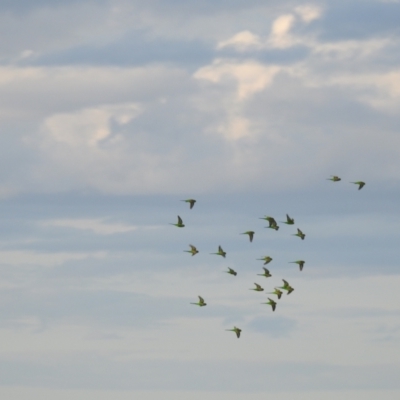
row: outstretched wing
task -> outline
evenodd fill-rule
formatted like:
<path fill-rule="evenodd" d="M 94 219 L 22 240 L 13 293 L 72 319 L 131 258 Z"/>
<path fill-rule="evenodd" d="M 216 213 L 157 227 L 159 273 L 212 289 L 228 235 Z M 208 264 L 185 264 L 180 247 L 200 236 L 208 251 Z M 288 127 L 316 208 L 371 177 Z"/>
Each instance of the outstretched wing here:
<path fill-rule="evenodd" d="M 178 224 L 182 224 L 183 222 L 180 216 L 178 214 Z"/>

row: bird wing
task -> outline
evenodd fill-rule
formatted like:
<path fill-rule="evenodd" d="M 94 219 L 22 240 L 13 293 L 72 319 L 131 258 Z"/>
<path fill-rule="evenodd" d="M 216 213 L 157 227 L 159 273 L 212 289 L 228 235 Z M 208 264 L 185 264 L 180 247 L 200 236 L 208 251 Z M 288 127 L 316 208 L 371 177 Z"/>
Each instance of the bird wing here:
<path fill-rule="evenodd" d="M 178 224 L 182 224 L 183 222 L 180 216 L 178 214 Z"/>
<path fill-rule="evenodd" d="M 200 303 L 204 303 L 204 299 L 200 296 L 198 296 L 199 300 Z"/>
<path fill-rule="evenodd" d="M 237 338 L 241 338 L 240 337 L 241 330 L 240 329 L 236 329 L 235 332 L 237 336 Z"/>
<path fill-rule="evenodd" d="M 192 251 L 197 251 L 196 247 L 190 244 L 191 245 L 189 245 Z"/>
<path fill-rule="evenodd" d="M 282 279 L 284 283 L 284 286 L 285 288 L 289 286 L 289 284 L 286 280 Z"/>

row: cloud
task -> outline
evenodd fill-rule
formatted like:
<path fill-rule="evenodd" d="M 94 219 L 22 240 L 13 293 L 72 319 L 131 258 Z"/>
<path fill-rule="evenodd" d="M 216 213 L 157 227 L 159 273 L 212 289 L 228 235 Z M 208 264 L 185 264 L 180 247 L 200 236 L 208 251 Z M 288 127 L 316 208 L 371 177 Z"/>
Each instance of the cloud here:
<path fill-rule="evenodd" d="M 219 42 L 216 49 L 221 49 L 225 47 L 233 47 L 239 51 L 244 51 L 250 49 L 259 49 L 263 47 L 259 36 L 254 34 L 249 31 L 243 31 L 238 33 L 228 40 Z"/>

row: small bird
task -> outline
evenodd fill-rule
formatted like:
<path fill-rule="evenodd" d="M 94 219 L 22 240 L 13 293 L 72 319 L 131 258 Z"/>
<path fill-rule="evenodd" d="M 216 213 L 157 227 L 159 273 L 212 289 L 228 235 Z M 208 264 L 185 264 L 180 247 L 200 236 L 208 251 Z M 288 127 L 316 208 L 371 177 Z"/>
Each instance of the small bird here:
<path fill-rule="evenodd" d="M 296 236 L 300 237 L 303 241 L 306 235 L 299 229 L 297 229 L 297 233 L 292 235 Z"/>
<path fill-rule="evenodd" d="M 271 257 L 267 256 L 264 257 L 260 259 L 258 259 L 256 260 L 261 260 L 265 261 L 264 264 L 265 265 L 272 261 L 273 259 Z"/>
<path fill-rule="evenodd" d="M 196 255 L 198 252 L 199 254 L 199 252 L 196 247 L 190 244 L 189 245 L 191 249 L 192 250 L 186 250 L 183 252 L 187 252 L 192 254 L 192 256 Z"/>
<path fill-rule="evenodd" d="M 267 278 L 273 276 L 270 273 L 270 272 L 267 268 L 263 267 L 264 273 L 262 274 L 256 274 L 259 276 L 265 276 Z"/>
<path fill-rule="evenodd" d="M 251 243 L 253 241 L 254 233 L 256 232 L 252 231 L 247 231 L 243 233 L 240 234 L 245 234 L 249 235 L 249 239 Z"/>
<path fill-rule="evenodd" d="M 294 288 L 290 286 L 288 282 L 286 280 L 282 279 L 284 283 L 285 284 L 281 287 L 278 288 L 283 289 L 287 291 L 287 295 L 291 293 L 293 290 L 294 292 Z"/>
<path fill-rule="evenodd" d="M 365 182 L 361 181 L 358 181 L 354 182 L 349 182 L 351 183 L 359 185 L 358 191 L 359 190 L 360 190 L 365 186 Z"/>
<path fill-rule="evenodd" d="M 260 218 L 258 219 L 263 219 L 269 222 L 269 227 L 272 227 L 277 225 L 277 224 L 276 220 L 272 217 L 268 216 L 264 216 L 266 217 Z"/>
<path fill-rule="evenodd" d="M 269 294 L 273 294 L 277 295 L 278 299 L 280 299 L 283 293 L 282 291 L 277 288 L 274 288 L 274 292 L 270 292 Z"/>
<path fill-rule="evenodd" d="M 240 335 L 242 330 L 238 328 L 235 325 L 233 329 L 228 329 L 225 331 L 232 331 L 236 333 L 237 338 L 240 338 Z"/>
<path fill-rule="evenodd" d="M 328 180 L 332 180 L 331 181 L 335 182 L 342 181 L 340 180 L 342 179 L 337 176 L 332 176 L 331 174 L 331 178 L 326 179 Z"/>
<path fill-rule="evenodd" d="M 301 270 L 302 272 L 305 262 L 304 260 L 296 260 L 298 261 L 290 262 L 291 263 L 295 263 L 299 265 L 300 272 Z"/>
<path fill-rule="evenodd" d="M 232 269 L 229 267 L 228 266 L 228 271 L 225 271 L 225 272 L 235 276 L 237 275 L 237 272 Z"/>
<path fill-rule="evenodd" d="M 256 287 L 257 288 L 252 288 L 248 290 L 260 291 L 264 291 L 264 290 L 259 284 L 255 283 L 254 283 Z"/>
<path fill-rule="evenodd" d="M 284 221 L 279 221 L 281 222 L 289 225 L 293 225 L 295 222 L 296 221 L 292 218 L 290 218 L 290 217 L 287 213 L 286 215 L 286 219 L 288 220 Z"/>
<path fill-rule="evenodd" d="M 196 202 L 196 200 L 192 199 L 189 199 L 185 200 L 180 200 L 186 202 L 190 204 L 190 208 L 191 210 Z"/>
<path fill-rule="evenodd" d="M 201 296 L 198 296 L 199 300 L 199 302 L 197 303 L 189 303 L 192 304 L 197 305 L 201 307 L 205 306 L 207 305 L 204 300 Z"/>
<path fill-rule="evenodd" d="M 262 303 L 260 304 L 267 304 L 271 305 L 273 311 L 275 311 L 276 307 L 276 305 L 277 303 L 273 300 L 269 298 L 268 297 L 268 302 Z"/>
<path fill-rule="evenodd" d="M 220 245 L 218 248 L 218 252 L 214 253 L 209 253 L 212 254 L 220 255 L 225 258 L 226 256 L 226 251 L 225 253 Z"/>
<path fill-rule="evenodd" d="M 174 224 L 170 223 L 170 224 L 178 227 L 181 228 L 185 226 L 183 223 L 183 222 L 180 216 L 178 214 L 178 223 Z"/>

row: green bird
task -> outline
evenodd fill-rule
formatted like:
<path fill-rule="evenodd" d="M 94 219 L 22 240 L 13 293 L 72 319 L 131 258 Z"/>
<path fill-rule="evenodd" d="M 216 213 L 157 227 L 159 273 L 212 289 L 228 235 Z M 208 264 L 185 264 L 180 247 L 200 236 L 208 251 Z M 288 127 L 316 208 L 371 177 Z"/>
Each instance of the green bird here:
<path fill-rule="evenodd" d="M 192 256 L 196 255 L 199 252 L 196 247 L 190 244 L 189 245 L 191 249 L 192 250 L 186 250 L 183 252 L 187 252 L 192 254 Z"/>
<path fill-rule="evenodd" d="M 170 223 L 170 224 L 178 227 L 181 228 L 185 226 L 183 223 L 183 222 L 180 216 L 178 214 L 178 223 L 174 224 Z"/>
<path fill-rule="evenodd" d="M 242 330 L 238 328 L 235 325 L 233 329 L 228 329 L 225 331 L 232 331 L 236 333 L 237 338 L 240 338 L 240 335 Z"/>
<path fill-rule="evenodd" d="M 283 293 L 282 291 L 277 288 L 274 288 L 274 292 L 270 292 L 267 294 L 273 294 L 277 295 L 278 299 L 280 299 Z"/>
<path fill-rule="evenodd" d="M 273 311 L 275 311 L 276 307 L 276 305 L 277 303 L 273 300 L 269 298 L 268 297 L 268 302 L 262 303 L 260 304 L 267 304 L 271 305 Z"/>
<path fill-rule="evenodd" d="M 247 231 L 243 233 L 240 234 L 245 234 L 249 235 L 249 239 L 251 243 L 253 241 L 254 233 L 256 232 L 252 231 Z"/>
<path fill-rule="evenodd" d="M 332 176 L 331 174 L 331 178 L 326 179 L 328 180 L 332 180 L 331 181 L 335 182 L 342 181 L 340 180 L 342 179 L 337 176 Z"/>
<path fill-rule="evenodd" d="M 192 199 L 189 199 L 185 200 L 180 200 L 186 202 L 190 204 L 190 208 L 191 210 L 196 202 L 196 200 Z"/>
<path fill-rule="evenodd" d="M 271 257 L 267 256 L 264 257 L 260 259 L 256 259 L 258 260 L 262 260 L 264 261 L 264 265 L 268 264 L 269 263 L 273 260 Z"/>
<path fill-rule="evenodd" d="M 302 272 L 305 262 L 304 260 L 296 260 L 298 261 L 290 262 L 288 263 L 295 263 L 299 265 L 300 272 L 301 270 Z"/>
<path fill-rule="evenodd" d="M 281 287 L 278 288 L 283 289 L 287 291 L 287 295 L 289 295 L 293 290 L 294 292 L 294 288 L 291 286 L 289 284 L 286 280 L 282 279 L 284 283 L 285 284 Z"/>
<path fill-rule="evenodd" d="M 297 228 L 297 233 L 292 235 L 296 236 L 300 237 L 303 241 L 306 235 L 301 231 L 301 230 Z"/>
<path fill-rule="evenodd" d="M 258 219 L 263 219 L 269 222 L 269 227 L 272 227 L 277 225 L 277 224 L 276 220 L 272 217 L 268 216 L 264 216 L 266 217 L 260 218 Z"/>
<path fill-rule="evenodd" d="M 226 251 L 225 253 L 220 245 L 218 248 L 218 252 L 214 253 L 209 253 L 212 254 L 220 255 L 225 258 L 226 256 Z"/>
<path fill-rule="evenodd" d="M 351 183 L 359 185 L 358 191 L 359 190 L 360 190 L 365 186 L 365 182 L 361 181 L 358 181 L 354 182 L 349 182 Z"/>
<path fill-rule="evenodd" d="M 264 291 L 264 290 L 259 284 L 255 283 L 254 283 L 256 287 L 254 288 L 249 289 L 249 290 L 260 291 Z"/>
<path fill-rule="evenodd" d="M 205 306 L 207 305 L 204 300 L 201 296 L 198 296 L 199 300 L 199 302 L 197 303 L 189 303 L 192 304 L 197 305 L 201 307 Z"/>
<path fill-rule="evenodd" d="M 237 275 L 237 272 L 232 269 L 229 267 L 228 266 L 228 271 L 225 271 L 225 272 L 235 276 Z"/>
<path fill-rule="evenodd" d="M 264 273 L 262 274 L 256 274 L 259 276 L 265 276 L 267 278 L 273 276 L 270 273 L 270 272 L 267 268 L 263 267 Z"/>
<path fill-rule="evenodd" d="M 282 221 L 280 222 L 290 225 L 292 225 L 296 222 L 295 221 L 292 217 L 291 219 L 290 217 L 287 213 L 286 215 L 286 221 Z"/>

